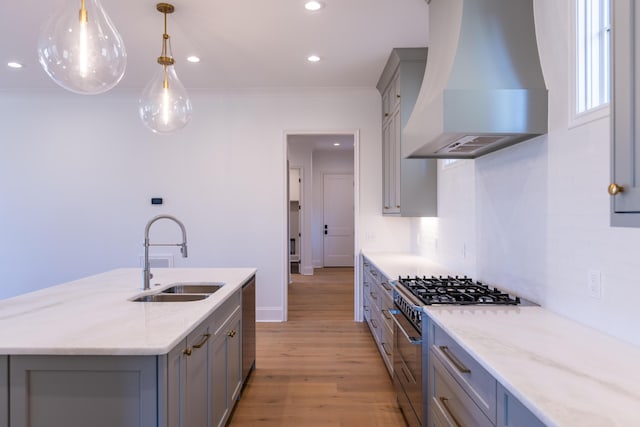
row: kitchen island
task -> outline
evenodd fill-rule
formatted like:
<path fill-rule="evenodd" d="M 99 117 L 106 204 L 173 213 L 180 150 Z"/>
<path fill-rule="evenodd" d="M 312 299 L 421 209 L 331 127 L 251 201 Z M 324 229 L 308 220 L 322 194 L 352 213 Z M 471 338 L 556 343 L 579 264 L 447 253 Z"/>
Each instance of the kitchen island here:
<path fill-rule="evenodd" d="M 241 388 L 242 340 L 242 287 L 254 280 L 256 269 L 155 269 L 151 289 L 143 292 L 141 269 L 119 269 L 0 301 L 0 427 L 75 426 L 163 426 L 205 425 L 208 418 L 212 425 L 225 424 Z M 225 284 L 205 299 L 195 301 L 167 302 L 135 302 L 137 297 L 158 293 L 174 284 L 186 283 L 219 282 Z"/>
<path fill-rule="evenodd" d="M 424 406 L 434 420 L 441 415 L 432 413 L 442 407 L 447 411 L 456 409 L 453 400 L 444 399 L 444 404 L 435 397 L 435 391 L 440 385 L 434 383 L 434 373 L 442 373 L 442 346 L 449 352 L 456 349 L 470 363 L 477 363 L 476 375 L 480 370 L 495 382 L 492 391 L 484 401 L 476 399 L 473 379 L 465 379 L 465 374 L 458 375 L 446 386 L 461 387 L 463 398 L 471 402 L 472 409 L 487 419 L 487 425 L 520 425 L 507 418 L 516 413 L 530 413 L 530 421 L 521 425 L 571 426 L 614 426 L 625 427 L 640 424 L 640 348 L 553 313 L 540 306 L 432 306 L 422 307 L 428 319 L 428 336 L 423 338 L 428 344 L 425 354 L 430 354 L 428 363 L 424 363 L 426 374 L 423 378 L 429 400 Z M 365 258 L 388 277 L 449 274 L 446 270 L 414 254 L 364 253 Z M 524 409 L 507 410 L 509 402 L 521 405 Z"/>

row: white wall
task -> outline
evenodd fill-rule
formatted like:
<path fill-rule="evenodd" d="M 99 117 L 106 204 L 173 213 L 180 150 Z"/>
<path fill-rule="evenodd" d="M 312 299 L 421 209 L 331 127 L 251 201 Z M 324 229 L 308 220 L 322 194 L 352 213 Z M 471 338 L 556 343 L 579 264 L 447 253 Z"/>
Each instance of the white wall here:
<path fill-rule="evenodd" d="M 541 59 L 549 94 L 549 134 L 449 169 L 439 172 L 439 218 L 433 221 L 413 220 L 413 246 L 418 252 L 434 257 L 445 266 L 473 271 L 472 263 L 467 264 L 459 248 L 474 237 L 469 231 L 476 230 L 473 257 L 478 278 L 529 297 L 551 310 L 625 340 L 640 345 L 640 314 L 634 297 L 640 289 L 640 229 L 609 227 L 609 195 L 610 129 L 608 117 L 575 127 L 569 128 L 569 21 L 569 2 L 553 2 L 536 0 L 534 4 Z M 602 298 L 592 298 L 587 291 L 587 277 L 590 270 L 602 272 Z M 430 244 L 418 246 L 417 236 L 426 235 L 421 241 L 437 236 L 439 243 L 435 251 Z M 469 213 L 462 215 L 458 209 L 462 200 L 469 201 Z M 442 251 L 443 246 L 456 248 L 451 251 Z"/>
<path fill-rule="evenodd" d="M 409 224 L 386 220 L 380 216 L 380 96 L 374 89 L 302 90 L 191 92 L 194 108 L 193 120 L 185 129 L 173 135 L 153 135 L 138 120 L 136 108 L 137 93 L 110 93 L 99 96 L 77 96 L 58 90 L 47 92 L 0 92 L 0 114 L 3 133 L 0 174 L 0 268 L 2 280 L 0 299 L 119 267 L 139 267 L 144 227 L 149 219 L 159 213 L 173 213 L 186 224 L 189 240 L 189 259 L 175 258 L 175 266 L 249 266 L 258 268 L 257 306 L 259 320 L 280 320 L 284 318 L 284 286 L 286 278 L 285 151 L 284 132 L 290 130 L 317 131 L 343 129 L 360 131 L 361 228 L 368 238 L 360 242 L 364 248 L 408 250 Z M 177 229 L 160 221 L 152 230 L 152 241 L 178 239 Z M 150 206 L 150 197 L 164 197 L 164 206 Z M 175 254 L 174 250 L 157 248 L 152 252 Z M 405 239 L 395 239 L 398 233 L 404 233 Z"/>
<path fill-rule="evenodd" d="M 344 151 L 315 151 L 312 158 L 313 170 L 312 174 L 313 196 L 311 230 L 313 266 L 316 268 L 324 266 L 323 235 L 323 219 L 324 213 L 323 186 L 323 178 L 324 174 L 354 174 L 354 155 L 353 151 Z"/>

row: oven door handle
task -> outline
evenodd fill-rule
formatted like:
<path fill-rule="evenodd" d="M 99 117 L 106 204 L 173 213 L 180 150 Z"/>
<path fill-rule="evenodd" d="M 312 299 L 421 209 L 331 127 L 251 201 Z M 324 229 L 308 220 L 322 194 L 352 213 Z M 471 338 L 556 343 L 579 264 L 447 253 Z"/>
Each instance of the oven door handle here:
<path fill-rule="evenodd" d="M 399 310 L 392 309 L 394 310 L 389 310 L 392 319 L 398 328 L 402 333 L 407 340 L 411 345 L 422 345 L 422 339 L 410 336 L 406 331 L 399 321 L 397 320 L 396 315 L 404 316 Z"/>

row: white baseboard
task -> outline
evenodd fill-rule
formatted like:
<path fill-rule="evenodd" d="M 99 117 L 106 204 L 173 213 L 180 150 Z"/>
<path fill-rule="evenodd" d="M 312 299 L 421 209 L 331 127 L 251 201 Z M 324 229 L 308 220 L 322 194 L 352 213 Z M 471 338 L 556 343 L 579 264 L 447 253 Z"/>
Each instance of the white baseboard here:
<path fill-rule="evenodd" d="M 303 275 L 313 275 L 314 273 L 314 268 L 312 267 L 306 266 L 302 266 L 300 270 L 300 273 Z"/>
<path fill-rule="evenodd" d="M 284 322 L 284 315 L 282 307 L 268 307 L 266 308 L 256 308 L 256 322 Z"/>

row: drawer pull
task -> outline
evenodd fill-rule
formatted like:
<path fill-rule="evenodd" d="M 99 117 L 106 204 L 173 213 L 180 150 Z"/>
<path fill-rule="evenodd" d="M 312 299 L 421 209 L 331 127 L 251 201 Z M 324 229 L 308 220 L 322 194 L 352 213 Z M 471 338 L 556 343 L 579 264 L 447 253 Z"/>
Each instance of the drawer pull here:
<path fill-rule="evenodd" d="M 383 349 L 383 350 L 388 357 L 392 356 L 392 353 L 387 350 L 387 343 L 384 343 L 384 341 L 381 345 Z"/>
<path fill-rule="evenodd" d="M 236 336 L 235 335 L 238 333 L 234 330 L 232 330 L 228 332 L 227 335 L 232 338 Z"/>
<path fill-rule="evenodd" d="M 375 300 L 378 300 L 377 296 L 372 292 L 370 292 L 370 296 Z"/>
<path fill-rule="evenodd" d="M 471 370 L 464 365 L 453 353 L 447 346 L 439 346 L 439 348 L 446 357 L 456 368 L 459 372 L 464 373 L 471 373 Z"/>
<path fill-rule="evenodd" d="M 459 423 L 454 415 L 448 405 L 448 399 L 444 397 L 439 397 L 439 399 L 443 406 L 446 412 L 446 414 L 453 422 L 456 427 L 461 427 L 461 424 Z"/>
<path fill-rule="evenodd" d="M 393 318 L 389 315 L 388 314 L 388 310 L 384 309 L 382 310 L 381 311 L 385 319 L 390 320 Z"/>
<path fill-rule="evenodd" d="M 378 326 L 375 320 L 377 319 L 371 319 L 372 326 L 376 329 L 378 328 Z"/>
<path fill-rule="evenodd" d="M 389 291 L 393 290 L 392 289 L 387 282 L 383 282 L 382 285 L 385 290 Z"/>
<path fill-rule="evenodd" d="M 193 348 L 198 349 L 202 348 L 203 346 L 207 341 L 210 337 L 210 335 L 211 334 L 207 333 L 203 335 L 203 339 L 198 343 L 193 345 Z"/>

